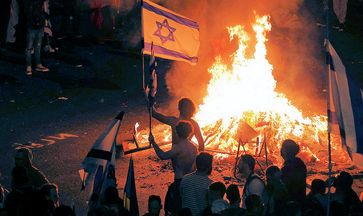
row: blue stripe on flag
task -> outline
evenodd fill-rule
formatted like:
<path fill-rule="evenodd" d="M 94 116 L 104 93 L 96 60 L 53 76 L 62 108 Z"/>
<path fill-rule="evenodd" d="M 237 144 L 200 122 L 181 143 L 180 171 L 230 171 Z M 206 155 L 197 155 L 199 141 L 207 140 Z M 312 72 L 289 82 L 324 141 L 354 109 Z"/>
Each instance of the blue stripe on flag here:
<path fill-rule="evenodd" d="M 176 51 L 170 50 L 160 46 L 154 45 L 153 44 L 153 49 L 155 54 L 162 54 L 171 56 L 177 58 L 184 59 L 192 63 L 197 63 L 198 61 L 198 57 L 190 57 L 182 53 L 180 53 Z M 145 48 L 143 48 L 147 51 L 151 51 L 151 44 L 149 43 L 145 43 Z"/>
<path fill-rule="evenodd" d="M 351 100 L 352 105 L 351 103 L 353 113 L 355 130 L 356 132 L 357 152 L 363 154 L 363 105 L 363 101 L 361 89 L 348 73 L 347 72 L 347 77 L 349 89 Z"/>
<path fill-rule="evenodd" d="M 143 8 L 144 8 L 148 10 L 172 20 L 178 23 L 189 27 L 194 28 L 199 30 L 199 26 L 197 22 L 193 21 L 183 17 L 176 15 L 153 6 L 144 1 L 143 4 Z"/>

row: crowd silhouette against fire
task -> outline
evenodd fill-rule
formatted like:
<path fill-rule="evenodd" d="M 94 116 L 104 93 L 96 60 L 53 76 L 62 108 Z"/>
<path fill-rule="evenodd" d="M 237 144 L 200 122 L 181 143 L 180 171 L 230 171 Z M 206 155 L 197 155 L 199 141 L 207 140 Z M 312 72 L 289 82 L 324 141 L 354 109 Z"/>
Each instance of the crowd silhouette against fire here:
<path fill-rule="evenodd" d="M 307 215 L 312 216 L 327 215 L 328 204 L 330 200 L 330 215 L 362 215 L 363 205 L 358 196 L 352 189 L 353 177 L 347 172 L 341 172 L 336 178 L 325 180 L 315 178 L 312 182 L 310 191 L 307 195 L 306 185 L 307 170 L 303 161 L 297 155 L 300 149 L 297 143 L 289 139 L 283 141 L 281 149 L 281 157 L 285 160 L 282 168 L 272 165 L 266 169 L 264 179 L 255 173 L 256 159 L 251 155 L 245 154 L 240 157 L 237 163 L 238 173 L 244 183 L 243 188 L 235 184 L 226 185 L 221 182 L 213 182 L 211 178 L 213 167 L 213 155 L 203 151 L 204 143 L 202 141 L 199 154 L 197 148 L 189 139 L 191 134 L 198 134 L 199 126 L 194 120 L 190 123 L 196 107 L 190 99 L 184 98 L 179 103 L 180 116 L 176 117 L 165 116 L 155 111 L 153 113 L 155 118 L 171 126 L 173 131 L 172 148 L 167 151 L 160 149 L 152 135 L 148 138 L 158 157 L 163 160 L 171 160 L 174 173 L 174 182 L 169 186 L 164 205 L 160 196 L 156 194 L 149 196 L 147 216 L 158 216 L 164 211 L 165 215 L 194 216 L 226 215 L 230 216 L 245 215 L 257 216 L 270 215 L 283 215 L 292 216 Z M 6 192 L 3 187 L 0 187 L 0 216 L 21 216 L 25 215 L 50 216 L 75 216 L 74 208 L 60 204 L 57 185 L 50 183 L 44 174 L 32 165 L 32 152 L 26 148 L 18 148 L 15 153 L 15 165 L 11 174 L 11 190 Z M 94 206 L 90 207 L 87 216 L 123 216 L 131 215 L 125 207 L 116 187 L 108 187 L 102 195 L 100 203 Z M 327 190 L 328 184 L 332 185 L 332 192 L 328 198 Z"/>

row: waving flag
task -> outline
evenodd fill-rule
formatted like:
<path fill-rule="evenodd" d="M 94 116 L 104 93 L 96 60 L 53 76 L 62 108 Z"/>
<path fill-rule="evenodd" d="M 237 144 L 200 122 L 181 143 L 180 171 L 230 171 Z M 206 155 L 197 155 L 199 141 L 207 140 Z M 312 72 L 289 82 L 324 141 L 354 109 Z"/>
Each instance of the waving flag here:
<path fill-rule="evenodd" d="M 144 43 L 144 54 L 151 54 L 152 43 L 155 55 L 155 56 L 168 59 L 188 62 L 192 64 L 196 64 L 198 60 L 197 56 L 200 44 L 199 39 L 199 27 L 198 23 L 192 20 L 167 9 L 147 0 L 142 0 L 142 19 Z"/>
<path fill-rule="evenodd" d="M 363 91 L 346 72 L 346 69 L 334 48 L 329 41 L 326 41 L 327 53 L 327 62 L 329 65 L 329 101 L 330 107 L 328 107 L 328 130 L 333 131 L 334 133 L 334 128 L 338 127 L 341 137 L 342 143 L 346 148 L 354 163 L 358 165 L 362 166 L 363 162 Z"/>
<path fill-rule="evenodd" d="M 92 183 L 93 188 L 92 190 L 94 194 L 99 194 L 110 185 L 116 186 L 115 169 L 115 155 L 116 139 L 123 116 L 125 112 L 121 112 L 97 140 L 88 153 L 86 157 L 82 163 L 83 170 L 80 170 L 80 173 L 82 181 L 82 191 Z"/>
<path fill-rule="evenodd" d="M 128 173 L 124 191 L 124 207 L 129 211 L 131 216 L 139 216 L 138 202 L 137 200 L 136 189 L 134 173 L 134 169 L 132 155 L 130 158 Z"/>

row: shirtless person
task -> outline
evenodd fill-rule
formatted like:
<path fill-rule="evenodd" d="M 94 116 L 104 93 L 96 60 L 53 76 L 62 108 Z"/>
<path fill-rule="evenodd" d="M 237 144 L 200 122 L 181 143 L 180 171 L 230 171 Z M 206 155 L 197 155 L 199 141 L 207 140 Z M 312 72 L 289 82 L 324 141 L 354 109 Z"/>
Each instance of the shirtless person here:
<path fill-rule="evenodd" d="M 193 119 L 192 118 L 194 114 L 196 109 L 194 103 L 188 98 L 183 98 L 179 101 L 178 105 L 179 113 L 179 117 L 169 116 L 164 115 L 158 112 L 153 109 L 153 114 L 152 112 L 153 117 L 159 121 L 172 127 L 172 143 L 173 145 L 178 142 L 177 140 L 178 136 L 177 136 L 175 128 L 178 123 L 180 120 L 184 120 L 188 121 L 192 124 L 194 133 L 193 131 L 188 139 L 189 138 L 196 137 L 198 144 L 198 148 L 199 152 L 204 151 L 204 141 L 201 132 L 200 128 L 197 122 Z"/>
<path fill-rule="evenodd" d="M 187 121 L 180 121 L 175 127 L 178 142 L 173 143 L 171 150 L 167 151 L 163 151 L 156 143 L 152 135 L 148 138 L 155 151 L 157 155 L 160 159 L 165 160 L 171 159 L 173 169 L 174 173 L 174 182 L 169 186 L 168 191 L 166 195 L 165 202 L 165 215 L 169 215 L 169 213 L 176 214 L 181 208 L 181 200 L 179 188 L 181 180 L 184 175 L 195 171 L 195 162 L 196 156 L 198 152 L 196 148 L 192 142 L 188 138 L 193 133 L 193 128 L 191 124 Z"/>

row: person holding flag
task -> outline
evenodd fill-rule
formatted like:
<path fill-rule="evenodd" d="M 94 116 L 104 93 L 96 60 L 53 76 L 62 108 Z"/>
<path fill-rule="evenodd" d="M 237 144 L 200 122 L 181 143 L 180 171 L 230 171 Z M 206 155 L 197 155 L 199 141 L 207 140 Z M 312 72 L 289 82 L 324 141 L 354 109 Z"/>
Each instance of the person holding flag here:
<path fill-rule="evenodd" d="M 169 215 L 168 213 L 176 214 L 181 208 L 181 198 L 179 189 L 181 181 L 184 175 L 191 173 L 195 170 L 195 162 L 198 152 L 196 148 L 192 142 L 188 138 L 193 130 L 193 126 L 187 121 L 180 121 L 175 128 L 178 138 L 178 142 L 172 146 L 171 150 L 167 151 L 163 151 L 156 143 L 152 134 L 150 134 L 149 139 L 150 144 L 152 145 L 158 157 L 163 160 L 171 160 L 173 168 L 174 174 L 174 182 L 169 186 L 168 191 L 166 195 L 165 202 L 165 215 Z"/>

